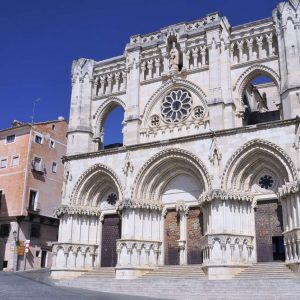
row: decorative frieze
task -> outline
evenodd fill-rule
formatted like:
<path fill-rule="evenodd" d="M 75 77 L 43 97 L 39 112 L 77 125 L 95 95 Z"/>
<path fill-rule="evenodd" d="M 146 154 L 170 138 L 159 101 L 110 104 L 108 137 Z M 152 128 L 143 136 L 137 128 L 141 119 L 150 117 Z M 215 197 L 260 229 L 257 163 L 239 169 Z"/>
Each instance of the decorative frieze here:
<path fill-rule="evenodd" d="M 63 215 L 78 215 L 95 216 L 99 217 L 101 214 L 101 209 L 97 207 L 83 206 L 73 206 L 63 205 L 56 209 L 55 214 L 56 217 L 60 217 Z"/>
<path fill-rule="evenodd" d="M 241 201 L 252 202 L 253 200 L 253 194 L 249 192 L 241 191 L 229 190 L 227 191 L 219 189 L 215 189 L 208 192 L 206 192 L 202 193 L 199 199 L 199 203 L 202 205 L 208 202 L 211 202 L 215 200 L 230 201 Z"/>

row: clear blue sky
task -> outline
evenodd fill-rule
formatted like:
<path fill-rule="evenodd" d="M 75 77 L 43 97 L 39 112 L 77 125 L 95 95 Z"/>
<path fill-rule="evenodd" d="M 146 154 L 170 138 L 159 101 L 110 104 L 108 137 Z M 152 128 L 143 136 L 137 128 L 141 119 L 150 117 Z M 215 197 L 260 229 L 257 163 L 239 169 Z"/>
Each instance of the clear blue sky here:
<path fill-rule="evenodd" d="M 165 26 L 184 21 L 189 21 L 204 17 L 207 13 L 218 11 L 228 18 L 229 22 L 233 26 L 271 16 L 278 0 L 254 0 L 250 1 L 230 0 L 85 0 L 1 0 L 0 7 L 0 97 L 0 129 L 9 127 L 12 120 L 16 119 L 28 122 L 32 113 L 32 104 L 35 99 L 42 98 L 37 107 L 35 120 L 40 121 L 54 119 L 61 115 L 68 118 L 69 114 L 70 90 L 70 72 L 72 60 L 82 57 L 100 60 L 122 54 L 130 35 L 155 31 Z"/>

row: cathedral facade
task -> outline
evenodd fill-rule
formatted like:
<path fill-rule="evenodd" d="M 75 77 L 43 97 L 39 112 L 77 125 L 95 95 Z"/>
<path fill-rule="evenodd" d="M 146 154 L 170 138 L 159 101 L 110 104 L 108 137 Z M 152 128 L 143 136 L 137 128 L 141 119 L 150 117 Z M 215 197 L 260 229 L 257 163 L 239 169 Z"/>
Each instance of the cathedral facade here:
<path fill-rule="evenodd" d="M 73 62 L 71 106 L 67 153 L 64 159 L 65 171 L 62 204 L 55 213 L 60 218 L 59 241 L 53 245 L 54 260 L 52 270 L 52 277 L 75 275 L 89 269 L 103 267 L 115 267 L 117 278 L 135 278 L 162 265 L 200 264 L 210 279 L 230 278 L 242 270 L 258 262 L 284 261 L 295 272 L 299 271 L 300 253 L 300 118 L 300 0 L 291 0 L 278 4 L 270 18 L 232 27 L 226 18 L 214 13 L 196 21 L 172 25 L 150 34 L 131 36 L 123 55 L 102 61 L 81 58 Z M 118 106 L 124 108 L 123 145 L 108 149 L 103 147 L 104 135 L 103 124 L 111 111 Z"/>

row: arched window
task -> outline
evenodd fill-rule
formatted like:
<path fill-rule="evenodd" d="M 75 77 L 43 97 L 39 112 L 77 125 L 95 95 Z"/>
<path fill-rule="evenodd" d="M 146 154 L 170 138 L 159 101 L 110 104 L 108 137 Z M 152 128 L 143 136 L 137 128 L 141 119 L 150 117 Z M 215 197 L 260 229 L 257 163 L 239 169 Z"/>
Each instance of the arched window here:
<path fill-rule="evenodd" d="M 121 106 L 115 106 L 113 109 L 108 112 L 103 121 L 102 125 L 100 129 L 100 135 L 101 133 L 99 148 L 102 149 L 109 149 L 123 146 L 123 132 L 124 110 Z"/>
<path fill-rule="evenodd" d="M 251 125 L 273 121 L 280 120 L 280 111 L 279 109 L 280 97 L 278 88 L 275 82 L 269 77 L 264 74 L 259 74 L 247 84 L 243 92 L 243 103 L 245 107 L 244 125 Z"/>

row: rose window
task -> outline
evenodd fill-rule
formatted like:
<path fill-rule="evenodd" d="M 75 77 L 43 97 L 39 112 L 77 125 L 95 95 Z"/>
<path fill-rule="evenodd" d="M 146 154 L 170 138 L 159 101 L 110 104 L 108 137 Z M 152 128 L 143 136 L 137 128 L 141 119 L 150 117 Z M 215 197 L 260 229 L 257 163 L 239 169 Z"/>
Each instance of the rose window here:
<path fill-rule="evenodd" d="M 187 91 L 183 90 L 176 90 L 178 91 L 173 91 L 166 96 L 162 102 L 161 113 L 165 121 L 172 123 L 177 123 L 187 118 L 191 111 L 192 107 L 192 99 L 190 95 Z"/>
<path fill-rule="evenodd" d="M 259 180 L 259 184 L 261 188 L 267 189 L 272 188 L 274 181 L 270 175 L 266 175 L 262 176 Z"/>
<path fill-rule="evenodd" d="M 115 205 L 117 201 L 117 195 L 115 193 L 111 193 L 110 195 L 109 193 L 107 200 L 108 204 L 113 205 Z"/>

